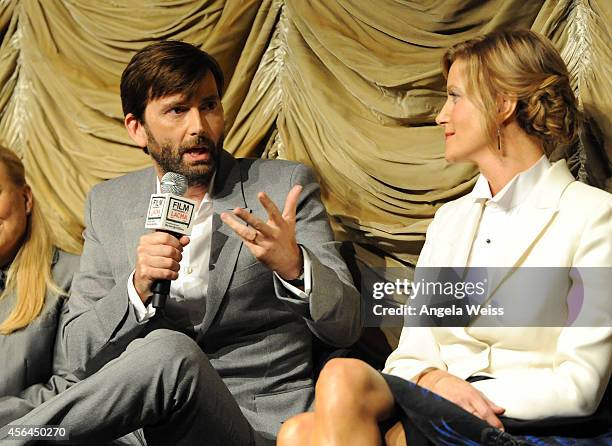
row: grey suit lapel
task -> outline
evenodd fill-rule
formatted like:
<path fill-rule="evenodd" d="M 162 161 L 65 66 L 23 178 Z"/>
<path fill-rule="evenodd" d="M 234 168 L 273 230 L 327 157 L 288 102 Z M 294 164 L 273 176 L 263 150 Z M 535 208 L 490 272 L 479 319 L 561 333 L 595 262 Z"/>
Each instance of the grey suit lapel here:
<path fill-rule="evenodd" d="M 213 226 L 209 267 L 210 272 L 206 303 L 206 312 L 200 330 L 201 334 L 205 333 L 211 325 L 224 297 L 236 263 L 242 244 L 240 238 L 227 226 L 220 220 L 220 213 L 229 212 L 237 207 L 247 208 L 244 198 L 242 188 L 242 181 L 239 164 L 229 153 L 222 151 L 218 170 L 213 189 Z"/>
<path fill-rule="evenodd" d="M 125 209 L 125 216 L 123 220 L 124 236 L 124 246 L 127 251 L 127 258 L 128 264 L 126 270 L 133 270 L 135 266 L 136 249 L 138 245 L 140 237 L 150 231 L 145 228 L 146 216 L 151 195 L 156 192 L 156 174 L 154 168 L 150 168 L 143 176 L 143 185 L 134 185 L 133 189 L 126 192 L 126 196 L 131 197 Z"/>
<path fill-rule="evenodd" d="M 213 226 L 209 266 L 210 272 L 206 303 L 206 311 L 200 329 L 200 333 L 205 333 L 212 323 L 219 308 L 228 286 L 242 245 L 241 241 L 230 228 L 223 224 L 220 218 L 221 213 L 230 211 L 237 207 L 247 208 L 242 191 L 242 181 L 238 162 L 228 152 L 222 151 L 213 189 Z M 140 237 L 148 232 L 144 227 L 150 195 L 156 192 L 155 172 L 153 168 L 146 172 L 146 186 L 135 185 L 134 190 L 128 191 L 132 199 L 129 201 L 123 222 L 124 232 L 124 245 L 127 252 L 128 270 L 134 270 L 136 250 Z"/>

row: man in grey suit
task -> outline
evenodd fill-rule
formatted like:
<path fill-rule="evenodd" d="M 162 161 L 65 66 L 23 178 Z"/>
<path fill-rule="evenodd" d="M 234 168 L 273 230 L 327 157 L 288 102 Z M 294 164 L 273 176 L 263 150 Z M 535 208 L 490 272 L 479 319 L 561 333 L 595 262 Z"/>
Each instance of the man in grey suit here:
<path fill-rule="evenodd" d="M 148 443 L 249 445 L 273 438 L 284 420 L 309 409 L 313 401 L 312 334 L 333 346 L 348 346 L 358 339 L 361 328 L 359 296 L 340 256 L 319 197 L 319 187 L 309 169 L 295 162 L 254 159 L 236 160 L 222 148 L 224 121 L 220 98 L 224 79 L 214 58 L 187 43 L 166 41 L 148 46 L 135 55 L 122 75 L 121 92 L 126 127 L 133 140 L 151 154 L 155 166 L 94 186 L 87 200 L 84 250 L 61 333 L 74 373 L 83 381 L 18 421 L 22 424 L 57 424 L 71 426 L 73 439 L 109 439 L 143 426 Z M 197 202 L 192 236 L 177 239 L 165 233 L 143 229 L 150 195 L 156 192 L 161 175 L 169 171 L 180 173 L 188 179 L 187 197 Z M 149 303 L 153 281 L 172 279 L 171 292 L 164 311 L 153 309 Z"/>

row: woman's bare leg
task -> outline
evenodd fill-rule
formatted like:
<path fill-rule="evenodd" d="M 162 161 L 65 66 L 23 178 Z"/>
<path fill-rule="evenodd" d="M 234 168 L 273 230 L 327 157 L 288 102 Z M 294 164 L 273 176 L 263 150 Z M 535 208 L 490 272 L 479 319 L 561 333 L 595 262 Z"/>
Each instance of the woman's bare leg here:
<path fill-rule="evenodd" d="M 314 413 L 310 412 L 300 414 L 295 416 L 283 423 L 279 432 L 277 440 L 277 446 L 310 446 L 312 439 L 312 431 L 314 427 Z M 385 442 L 385 446 L 407 446 L 405 432 L 401 422 L 397 422 L 386 433 L 384 438 Z"/>
<path fill-rule="evenodd" d="M 402 423 L 398 422 L 389 429 L 385 435 L 385 446 L 407 446 L 405 432 Z"/>
<path fill-rule="evenodd" d="M 376 446 L 381 445 L 381 435 L 378 423 L 388 418 L 392 413 L 394 406 L 394 398 L 389 388 L 380 373 L 361 360 L 338 358 L 330 361 L 322 371 L 316 386 L 316 394 L 314 420 L 314 426 L 311 437 L 311 446 Z"/>
<path fill-rule="evenodd" d="M 314 413 L 308 412 L 310 413 L 303 413 L 293 417 L 283 423 L 279 432 L 277 439 L 277 446 L 309 446 L 311 443 L 311 436 L 314 425 Z"/>

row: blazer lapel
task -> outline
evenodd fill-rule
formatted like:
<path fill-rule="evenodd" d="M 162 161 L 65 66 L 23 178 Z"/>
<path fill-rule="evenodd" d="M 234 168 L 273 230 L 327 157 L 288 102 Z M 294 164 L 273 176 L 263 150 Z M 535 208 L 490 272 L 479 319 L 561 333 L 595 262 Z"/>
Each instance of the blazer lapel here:
<path fill-rule="evenodd" d="M 525 209 L 520 212 L 521 217 L 517 224 L 515 231 L 520 236 L 506 240 L 500 252 L 500 265 L 507 269 L 497 277 L 493 277 L 489 284 L 489 298 L 509 275 L 524 262 L 529 253 L 532 246 L 553 220 L 558 211 L 559 203 L 563 192 L 568 185 L 575 180 L 564 167 L 565 159 L 554 164 L 536 186 L 524 205 Z"/>
<path fill-rule="evenodd" d="M 206 303 L 206 311 L 200 329 L 201 334 L 205 333 L 212 323 L 218 311 L 229 284 L 242 244 L 241 240 L 232 229 L 223 223 L 220 218 L 220 214 L 224 212 L 230 212 L 237 207 L 246 208 L 242 187 L 242 181 L 239 164 L 229 153 L 222 151 L 213 189 L 213 225 L 209 266 L 209 280 Z"/>
<path fill-rule="evenodd" d="M 435 260 L 430 264 L 435 265 L 440 265 L 464 269 L 468 259 L 476 232 L 482 215 L 483 205 L 478 202 L 470 201 L 456 210 L 456 220 L 461 222 L 462 228 L 448 226 L 444 228 L 445 234 L 440 238 L 443 240 L 448 240 L 449 244 L 446 248 L 442 247 L 434 255 Z M 461 271 L 457 271 L 459 275 L 462 275 Z"/>
<path fill-rule="evenodd" d="M 145 235 L 149 230 L 145 228 L 146 216 L 151 195 L 156 192 L 156 177 L 155 170 L 152 168 L 147 171 L 145 176 L 144 187 L 135 186 L 132 190 L 127 191 L 126 195 L 132 197 L 126 208 L 125 215 L 123 220 L 124 236 L 124 241 L 123 245 L 127 251 L 127 256 L 126 260 L 128 263 L 126 270 L 130 271 L 134 269 L 135 265 L 136 250 L 141 236 Z"/>

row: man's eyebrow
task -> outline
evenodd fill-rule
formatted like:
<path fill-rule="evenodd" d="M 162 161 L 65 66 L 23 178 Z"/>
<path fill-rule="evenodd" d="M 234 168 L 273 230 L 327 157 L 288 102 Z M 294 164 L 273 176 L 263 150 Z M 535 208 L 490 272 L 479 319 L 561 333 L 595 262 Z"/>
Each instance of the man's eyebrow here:
<path fill-rule="evenodd" d="M 176 106 L 180 106 L 188 104 L 190 102 L 190 98 L 187 96 L 179 96 L 172 98 L 166 98 L 161 100 L 162 104 L 162 107 L 166 108 L 170 108 Z M 202 103 L 213 100 L 216 101 L 220 100 L 219 95 L 215 93 L 210 95 L 203 97 L 200 102 Z"/>
<path fill-rule="evenodd" d="M 202 102 L 213 100 L 219 100 L 219 95 L 215 93 L 204 97 L 201 101 Z"/>
<path fill-rule="evenodd" d="M 162 99 L 161 101 L 163 106 L 166 107 L 171 106 L 182 105 L 186 103 L 187 102 L 187 98 L 183 97 L 177 97 L 169 99 L 171 98 Z"/>

